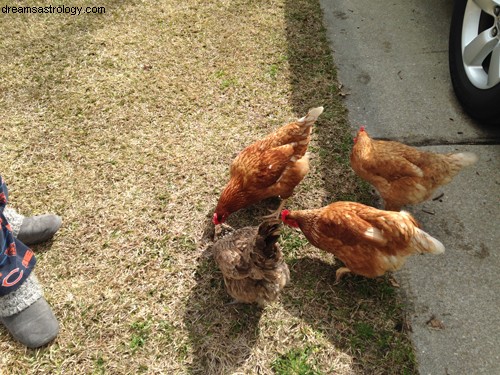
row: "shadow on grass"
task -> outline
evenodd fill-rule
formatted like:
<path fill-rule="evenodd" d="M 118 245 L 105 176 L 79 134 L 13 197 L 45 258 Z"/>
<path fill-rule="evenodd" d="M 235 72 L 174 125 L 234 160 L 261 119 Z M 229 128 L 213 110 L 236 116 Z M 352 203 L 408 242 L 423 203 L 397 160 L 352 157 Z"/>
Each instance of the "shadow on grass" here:
<path fill-rule="evenodd" d="M 350 168 L 349 157 L 353 142 L 352 132 L 347 120 L 347 113 L 340 92 L 336 75 L 336 71 L 330 50 L 319 1 L 297 0 L 285 0 L 286 33 L 288 46 L 287 57 L 290 68 L 290 78 L 292 90 L 290 102 L 297 115 L 307 112 L 309 108 L 323 105 L 325 109 L 314 129 L 314 138 L 317 149 L 310 146 L 310 150 L 319 158 L 319 165 L 315 165 L 318 170 L 327 194 L 324 200 L 325 205 L 335 200 L 357 200 L 369 204 L 370 198 L 366 186 L 361 185 Z"/>
<path fill-rule="evenodd" d="M 232 373 L 248 359 L 259 335 L 259 330 L 258 326 L 261 315 L 261 309 L 254 305 L 237 304 L 227 305 L 231 300 L 230 296 L 226 293 L 222 276 L 211 254 L 211 249 L 209 246 L 200 257 L 195 274 L 196 285 L 191 292 L 186 308 L 184 323 L 189 333 L 189 338 L 194 360 L 189 367 L 189 374 L 219 374 Z"/>
<path fill-rule="evenodd" d="M 256 305 L 242 304 L 226 305 L 233 300 L 226 292 L 222 275 L 217 266 L 212 256 L 211 246 L 214 236 L 214 227 L 212 220 L 215 206 L 208 211 L 205 220 L 203 234 L 199 244 L 205 249 L 199 259 L 195 274 L 196 285 L 191 292 L 186 307 L 186 313 L 184 317 L 184 323 L 189 333 L 189 339 L 194 355 L 194 361 L 189 367 L 190 374 L 214 374 L 231 373 L 242 365 L 249 357 L 259 335 L 259 322 L 263 311 Z M 226 224 L 236 229 L 260 224 L 262 216 L 269 213 L 268 209 L 275 209 L 279 204 L 279 199 L 272 198 L 238 211 L 230 216 Z"/>
<path fill-rule="evenodd" d="M 337 348 L 353 357 L 355 370 L 362 373 L 411 374 L 417 373 L 413 363 L 413 353 L 411 345 L 403 332 L 406 327 L 404 316 L 397 312 L 400 308 L 395 300 L 396 291 L 385 278 L 369 279 L 353 275 L 347 276 L 338 285 L 334 285 L 336 267 L 316 258 L 305 257 L 289 262 L 292 282 L 285 290 L 282 296 L 282 303 L 289 312 L 306 322 L 312 328 L 323 335 Z"/>
<path fill-rule="evenodd" d="M 355 276 L 348 276 L 339 285 L 333 286 L 336 267 L 317 259 L 307 258 L 289 260 L 292 284 L 290 288 L 285 289 L 282 299 L 285 306 L 291 313 L 307 322 L 313 329 L 322 333 L 336 348 L 354 357 L 354 365 L 360 373 L 379 373 L 408 374 L 416 372 L 411 345 L 404 332 L 397 331 L 405 327 L 403 314 L 394 290 L 386 279 L 373 280 Z M 337 200 L 356 201 L 369 205 L 373 205 L 373 197 L 368 186 L 356 177 L 351 168 L 349 158 L 352 147 L 352 131 L 348 123 L 347 114 L 339 88 L 334 64 L 324 26 L 319 0 L 285 0 L 286 33 L 288 46 L 287 54 L 292 91 L 289 101 L 297 114 L 303 113 L 312 107 L 323 105 L 325 110 L 315 127 L 311 150 L 318 158 L 313 160 L 315 171 L 312 178 L 322 178 L 322 186 L 326 192 L 323 201 L 323 206 Z"/>
<path fill-rule="evenodd" d="M 226 223 L 227 224 L 235 229 L 239 229 L 248 226 L 258 226 L 262 221 L 262 217 L 269 214 L 269 210 L 273 210 L 278 208 L 281 199 L 277 198 L 270 198 L 258 203 L 242 209 L 230 215 Z M 212 222 L 212 218 L 215 210 L 215 206 L 208 211 L 205 217 L 205 221 L 201 241 L 202 246 L 205 246 L 213 241 L 214 235 L 214 225 Z"/>
<path fill-rule="evenodd" d="M 289 262 L 292 284 L 284 290 L 281 300 L 286 309 L 309 324 L 313 329 L 322 333 L 337 348 L 352 355 L 361 373 L 397 373 L 414 373 L 411 358 L 411 346 L 397 329 L 404 326 L 398 309 L 394 291 L 386 280 L 371 280 L 354 276 L 347 277 L 340 285 L 334 287 L 335 268 L 319 259 L 301 258 Z M 349 155 L 352 144 L 352 139 L 346 113 L 338 90 L 335 70 L 322 20 L 321 10 L 318 1 L 285 0 L 286 31 L 288 46 L 287 59 L 290 66 L 292 93 L 289 101 L 299 118 L 312 107 L 322 105 L 326 108 L 315 128 L 315 142 L 317 149 L 312 150 L 319 158 L 318 170 L 327 194 L 324 204 L 337 200 L 360 200 L 367 203 L 372 200 L 366 188 L 361 188 L 349 165 Z M 195 276 L 196 284 L 191 293 L 187 305 L 184 323 L 187 327 L 194 360 L 188 370 L 193 374 L 211 374 L 230 373 L 242 365 L 250 356 L 259 334 L 260 309 L 252 305 L 223 305 L 231 300 L 224 288 L 222 277 L 208 248 L 199 260 Z M 232 214 L 227 223 L 236 229 L 251 225 L 257 225 L 261 216 L 268 213 L 266 208 L 276 208 L 276 202 L 266 201 Z M 201 242 L 206 243 L 213 239 L 212 209 L 208 212 Z"/>

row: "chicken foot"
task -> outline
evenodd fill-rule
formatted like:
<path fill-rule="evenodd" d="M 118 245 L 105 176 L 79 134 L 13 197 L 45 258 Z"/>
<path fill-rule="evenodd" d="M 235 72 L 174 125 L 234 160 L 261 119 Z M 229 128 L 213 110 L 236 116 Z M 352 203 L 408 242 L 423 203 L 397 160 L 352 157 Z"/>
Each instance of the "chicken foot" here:
<path fill-rule="evenodd" d="M 348 273 L 351 273 L 351 271 L 349 268 L 345 267 L 341 267 L 337 269 L 336 274 L 335 283 L 332 285 L 336 285 L 339 284 L 340 281 L 343 276 Z"/>
<path fill-rule="evenodd" d="M 272 213 L 271 214 L 263 216 L 262 219 L 266 220 L 269 219 L 279 218 L 282 210 L 285 205 L 287 199 L 282 199 L 279 206 L 276 210 L 268 210 Z"/>

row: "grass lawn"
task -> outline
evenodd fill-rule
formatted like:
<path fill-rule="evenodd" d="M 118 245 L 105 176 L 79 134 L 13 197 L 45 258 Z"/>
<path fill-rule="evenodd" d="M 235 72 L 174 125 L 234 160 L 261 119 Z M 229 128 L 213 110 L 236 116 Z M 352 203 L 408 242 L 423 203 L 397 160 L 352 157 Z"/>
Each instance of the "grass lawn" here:
<path fill-rule="evenodd" d="M 287 205 L 293 208 L 314 208 L 336 200 L 370 201 L 370 195 L 350 169 L 348 159 L 352 138 L 326 37 L 318 0 L 264 0 L 54 1 L 52 5 L 105 6 L 106 14 L 0 14 L 0 125 L 3 136 L 1 173 L 10 188 L 10 204 L 24 214 L 57 213 L 63 217 L 64 225 L 51 243 L 34 247 L 38 258 L 37 275 L 60 322 L 60 334 L 52 346 L 30 351 L 13 341 L 0 327 L 0 374 L 416 374 L 412 348 L 405 331 L 405 318 L 399 297 L 387 279 L 371 280 L 351 276 L 332 286 L 338 264 L 332 256 L 310 246 L 298 232 L 286 228 L 280 241 L 291 270 L 292 281 L 278 302 L 261 310 L 254 306 L 230 305 L 220 274 L 205 245 L 211 231 L 210 218 L 221 191 L 227 181 L 230 162 L 242 148 L 285 123 L 305 115 L 310 107 L 323 105 L 325 109 L 313 131 L 311 171 Z M 233 214 L 228 223 L 235 227 L 258 224 L 266 203 Z M 29 5 L 48 5 L 43 1 L 31 0 Z M 0 1 L 0 7 L 22 3 Z"/>

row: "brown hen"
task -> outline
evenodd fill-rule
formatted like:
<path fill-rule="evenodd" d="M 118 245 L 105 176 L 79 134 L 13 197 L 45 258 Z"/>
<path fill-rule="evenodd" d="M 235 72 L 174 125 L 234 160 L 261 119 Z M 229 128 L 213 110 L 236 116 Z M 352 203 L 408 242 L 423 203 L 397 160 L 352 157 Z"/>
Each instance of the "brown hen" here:
<path fill-rule="evenodd" d="M 292 211 L 284 210 L 281 215 L 282 221 L 289 226 L 300 228 L 310 243 L 319 248 L 333 254 L 346 265 L 336 271 L 337 283 L 343 274 L 350 272 L 367 277 L 372 278 L 383 275 L 386 271 L 395 271 L 402 267 L 407 257 L 416 253 L 429 253 L 438 254 L 443 253 L 445 249 L 442 243 L 425 232 L 418 228 L 418 224 L 410 214 L 403 211 L 399 212 L 385 211 L 354 202 L 335 202 L 325 207 L 318 209 Z"/>
<path fill-rule="evenodd" d="M 278 298 L 280 292 L 288 282 L 290 278 L 289 270 L 283 259 L 282 253 L 277 243 L 280 234 L 281 224 L 278 218 L 270 221 L 265 221 L 258 227 L 247 227 L 239 229 L 217 241 L 212 247 L 215 260 L 222 273 L 227 291 L 237 302 L 250 303 L 257 303 L 262 307 Z"/>
<path fill-rule="evenodd" d="M 467 152 L 452 154 L 444 154 L 422 151 L 398 142 L 392 141 L 372 140 L 362 126 L 357 135 L 350 157 L 351 166 L 358 176 L 372 184 L 378 191 L 385 202 L 385 210 L 399 211 L 406 204 L 416 204 L 428 200 L 439 186 L 449 183 L 452 179 L 462 168 L 474 164 L 478 159 L 475 154 Z"/>
<path fill-rule="evenodd" d="M 308 155 L 306 151 L 309 143 L 312 126 L 323 111 L 323 107 L 319 107 L 310 110 L 306 116 L 294 122 L 284 126 L 260 140 L 247 147 L 233 160 L 230 170 L 230 179 L 220 197 L 213 216 L 213 224 L 220 224 L 225 222 L 228 216 L 232 213 L 270 197 L 279 197 L 283 199 L 289 198 L 293 193 L 294 188 L 298 185 L 309 171 Z M 276 212 L 279 213 L 284 202 Z"/>

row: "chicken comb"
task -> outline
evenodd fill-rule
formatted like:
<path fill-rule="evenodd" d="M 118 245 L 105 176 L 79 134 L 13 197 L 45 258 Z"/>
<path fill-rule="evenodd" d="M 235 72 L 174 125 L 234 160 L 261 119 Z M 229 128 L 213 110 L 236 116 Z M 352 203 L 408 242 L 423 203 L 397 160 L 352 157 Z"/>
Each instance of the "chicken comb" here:
<path fill-rule="evenodd" d="M 284 221 L 285 221 L 287 216 L 289 215 L 290 211 L 288 209 L 284 209 L 281 213 L 281 220 Z"/>
<path fill-rule="evenodd" d="M 362 132 L 366 131 L 365 130 L 365 126 L 361 126 L 359 131 Z"/>

